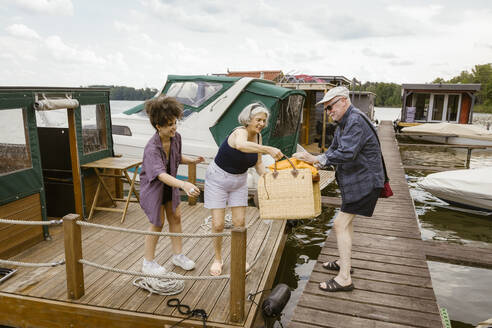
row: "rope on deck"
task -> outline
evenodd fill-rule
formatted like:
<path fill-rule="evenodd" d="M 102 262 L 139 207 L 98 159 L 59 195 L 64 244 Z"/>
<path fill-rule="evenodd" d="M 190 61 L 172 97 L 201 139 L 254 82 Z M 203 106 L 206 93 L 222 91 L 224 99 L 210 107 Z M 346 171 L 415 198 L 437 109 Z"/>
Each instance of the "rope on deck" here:
<path fill-rule="evenodd" d="M 181 280 L 167 279 L 163 279 L 143 277 L 139 277 L 135 279 L 132 282 L 134 286 L 150 291 L 148 296 L 155 294 L 166 296 L 175 295 L 181 293 L 184 289 L 184 282 Z"/>
<path fill-rule="evenodd" d="M 5 260 L 0 260 L 0 264 L 4 265 L 9 265 L 25 267 L 54 267 L 65 264 L 65 260 L 64 259 L 57 262 L 45 263 L 36 263 L 24 262 Z"/>
<path fill-rule="evenodd" d="M 94 267 L 104 270 L 117 273 L 131 275 L 140 277 L 144 277 L 164 279 L 187 280 L 213 280 L 230 279 L 230 274 L 225 275 L 213 276 L 185 276 L 181 275 L 171 272 L 164 274 L 155 274 L 132 271 L 119 269 L 102 265 L 82 259 L 80 259 L 79 262 L 80 263 Z"/>
<path fill-rule="evenodd" d="M 58 220 L 40 221 L 36 221 L 18 220 L 0 219 L 0 223 L 10 224 L 29 225 L 59 225 L 63 223 L 63 220 Z"/>

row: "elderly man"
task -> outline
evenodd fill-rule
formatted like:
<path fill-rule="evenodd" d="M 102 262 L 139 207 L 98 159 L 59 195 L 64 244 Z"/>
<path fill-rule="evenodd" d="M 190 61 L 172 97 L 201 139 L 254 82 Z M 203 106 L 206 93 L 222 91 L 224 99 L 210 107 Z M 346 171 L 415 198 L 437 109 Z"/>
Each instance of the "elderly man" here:
<path fill-rule="evenodd" d="M 374 130 L 362 112 L 351 104 L 349 97 L 349 90 L 344 87 L 335 87 L 327 92 L 318 104 L 324 104 L 324 108 L 338 124 L 332 144 L 326 152 L 316 157 L 306 152 L 299 152 L 294 154 L 295 158 L 323 167 L 331 165 L 336 166 L 336 179 L 341 192 L 342 202 L 341 209 L 334 222 L 334 226 L 340 258 L 331 262 L 324 263 L 323 267 L 328 270 L 338 271 L 337 276 L 329 281 L 320 283 L 320 288 L 328 292 L 349 291 L 354 289 L 351 277 L 351 253 L 353 234 L 353 220 L 355 215 L 372 216 L 378 198 L 384 185 L 384 174 L 380 146 Z"/>

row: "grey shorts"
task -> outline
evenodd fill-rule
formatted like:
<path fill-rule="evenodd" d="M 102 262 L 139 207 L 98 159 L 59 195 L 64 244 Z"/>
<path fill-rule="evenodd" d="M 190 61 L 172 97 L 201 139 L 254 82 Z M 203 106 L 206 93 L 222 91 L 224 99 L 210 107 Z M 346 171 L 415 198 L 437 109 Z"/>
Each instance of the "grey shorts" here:
<path fill-rule="evenodd" d="M 204 207 L 210 209 L 220 209 L 228 207 L 233 207 L 248 206 L 248 201 L 247 172 L 240 174 L 232 174 L 227 172 L 222 169 L 212 160 L 207 169 L 205 178 L 204 195 Z"/>

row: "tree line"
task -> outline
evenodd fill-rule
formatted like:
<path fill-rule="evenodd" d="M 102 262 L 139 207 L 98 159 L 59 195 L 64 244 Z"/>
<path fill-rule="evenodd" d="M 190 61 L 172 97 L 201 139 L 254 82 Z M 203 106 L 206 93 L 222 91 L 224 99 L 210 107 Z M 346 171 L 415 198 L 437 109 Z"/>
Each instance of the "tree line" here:
<path fill-rule="evenodd" d="M 132 87 L 121 86 L 105 85 L 93 85 L 92 87 L 110 87 L 110 100 L 146 100 L 153 97 L 158 91 L 157 89 L 153 88 L 146 88 L 136 89 Z"/>
<path fill-rule="evenodd" d="M 448 80 L 443 80 L 445 79 L 439 77 L 434 80 L 433 83 L 477 83 L 481 84 L 480 90 L 477 94 L 476 106 L 474 107 L 474 111 L 481 112 L 485 112 L 492 113 L 492 63 L 487 63 L 489 64 L 477 65 L 469 72 L 465 70 L 458 75 Z"/>
<path fill-rule="evenodd" d="M 481 83 L 481 88 L 477 95 L 476 104 L 473 111 L 480 112 L 487 112 L 492 113 L 492 63 L 487 63 L 489 64 L 477 65 L 470 71 L 463 70 L 459 75 L 447 80 L 439 77 L 433 80 L 432 83 Z M 401 85 L 395 83 L 373 82 L 367 82 L 362 85 L 362 90 L 376 93 L 375 106 L 380 107 L 401 107 Z"/>

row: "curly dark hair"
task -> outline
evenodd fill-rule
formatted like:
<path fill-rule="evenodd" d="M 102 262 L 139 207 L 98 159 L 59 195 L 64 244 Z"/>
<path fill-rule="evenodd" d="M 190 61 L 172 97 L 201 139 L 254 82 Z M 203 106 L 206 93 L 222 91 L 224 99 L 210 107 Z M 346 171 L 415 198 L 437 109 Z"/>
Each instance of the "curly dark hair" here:
<path fill-rule="evenodd" d="M 183 105 L 174 98 L 161 95 L 161 96 L 147 100 L 145 103 L 145 109 L 149 118 L 151 124 L 157 131 L 156 125 L 162 126 L 166 126 L 172 122 L 176 119 L 181 119 L 183 112 Z"/>

